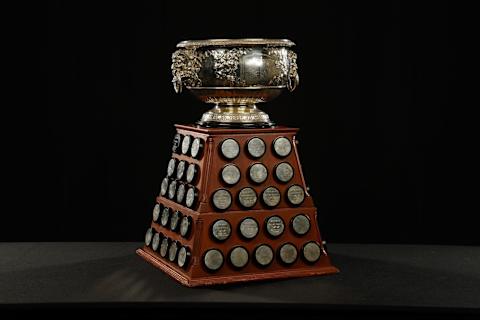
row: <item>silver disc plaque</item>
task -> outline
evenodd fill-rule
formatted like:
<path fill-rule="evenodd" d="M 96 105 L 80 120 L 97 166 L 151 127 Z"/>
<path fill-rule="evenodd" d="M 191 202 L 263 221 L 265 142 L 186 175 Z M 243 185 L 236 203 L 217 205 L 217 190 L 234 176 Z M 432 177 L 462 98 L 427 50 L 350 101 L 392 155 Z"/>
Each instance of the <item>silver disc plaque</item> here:
<path fill-rule="evenodd" d="M 275 187 L 272 186 L 265 189 L 262 194 L 262 198 L 264 203 L 269 207 L 274 207 L 278 205 L 280 203 L 281 197 L 280 191 Z"/>
<path fill-rule="evenodd" d="M 290 243 L 285 243 L 287 244 L 282 245 L 279 250 L 279 256 L 281 261 L 286 264 L 291 264 L 295 262 L 297 258 L 298 254 L 296 247 L 294 245 Z"/>
<path fill-rule="evenodd" d="M 209 249 L 205 254 L 203 260 L 204 264 L 207 269 L 211 271 L 215 271 L 221 268 L 224 262 L 224 258 L 222 252 L 217 249 Z"/>
<path fill-rule="evenodd" d="M 174 137 L 172 147 L 172 152 L 175 153 L 179 153 L 180 144 L 182 139 L 182 137 L 178 132 Z"/>
<path fill-rule="evenodd" d="M 196 177 L 197 169 L 196 164 L 192 163 L 188 166 L 186 174 L 186 180 L 188 183 L 192 183 L 195 179 Z"/>
<path fill-rule="evenodd" d="M 162 181 L 160 190 L 160 194 L 161 196 L 165 196 L 167 192 L 169 183 L 169 180 L 166 176 Z"/>
<path fill-rule="evenodd" d="M 170 184 L 168 188 L 168 197 L 169 199 L 173 199 L 174 198 L 176 194 L 177 182 L 176 180 L 172 180 L 171 182 L 170 180 Z"/>
<path fill-rule="evenodd" d="M 181 147 L 181 152 L 186 155 L 189 151 L 191 143 L 191 136 L 187 135 L 185 136 L 184 136 Z"/>
<path fill-rule="evenodd" d="M 246 218 L 241 221 L 241 222 L 239 226 L 239 231 L 242 236 L 246 239 L 252 239 L 257 236 L 257 235 L 259 231 L 259 226 L 256 220 L 252 218 Z"/>
<path fill-rule="evenodd" d="M 299 214 L 293 218 L 292 221 L 292 228 L 294 232 L 298 235 L 305 235 L 310 229 L 310 220 L 306 215 L 302 214 Z"/>
<path fill-rule="evenodd" d="M 285 137 L 279 137 L 274 140 L 273 145 L 274 150 L 277 155 L 281 157 L 285 157 L 289 155 L 292 149 L 292 147 L 291 143 L 289 139 Z"/>
<path fill-rule="evenodd" d="M 249 258 L 249 254 L 247 250 L 243 247 L 239 246 L 234 248 L 230 251 L 229 258 L 230 262 L 234 267 L 239 269 L 244 267 L 248 264 Z"/>
<path fill-rule="evenodd" d="M 182 215 L 177 209 L 172 215 L 170 221 L 170 229 L 173 231 L 177 231 L 181 220 L 182 219 Z"/>
<path fill-rule="evenodd" d="M 294 173 L 294 169 L 293 168 L 290 164 L 286 162 L 281 162 L 283 163 L 278 164 L 275 169 L 275 175 L 278 180 L 285 183 L 289 181 L 293 178 Z"/>
<path fill-rule="evenodd" d="M 270 216 L 266 221 L 266 229 L 269 235 L 273 237 L 277 237 L 281 235 L 284 231 L 285 227 L 284 221 L 278 216 Z"/>
<path fill-rule="evenodd" d="M 172 262 L 174 262 L 176 260 L 178 251 L 178 245 L 177 241 L 173 241 L 170 245 L 168 251 L 168 259 Z"/>
<path fill-rule="evenodd" d="M 184 216 L 181 221 L 180 226 L 180 232 L 181 236 L 187 238 L 190 233 L 191 228 L 192 218 L 188 216 Z"/>
<path fill-rule="evenodd" d="M 230 237 L 231 233 L 231 226 L 229 222 L 225 220 L 221 219 L 222 220 L 218 220 L 213 223 L 211 233 L 212 231 L 212 235 L 216 240 L 220 241 L 224 241 Z"/>
<path fill-rule="evenodd" d="M 167 169 L 167 176 L 170 177 L 172 176 L 175 171 L 176 164 L 176 160 L 175 158 L 171 158 L 168 164 Z"/>
<path fill-rule="evenodd" d="M 195 138 L 192 143 L 190 152 L 192 157 L 194 158 L 198 158 L 200 155 L 201 151 L 203 148 L 203 143 L 201 139 L 199 138 Z"/>
<path fill-rule="evenodd" d="M 178 203 L 182 204 L 184 200 L 185 196 L 186 190 L 185 184 L 181 183 L 180 183 L 177 189 L 176 199 L 177 203 Z"/>
<path fill-rule="evenodd" d="M 154 222 L 157 222 L 158 218 L 159 219 L 161 211 L 161 205 L 157 203 L 154 207 L 152 214 L 152 218 Z"/>
<path fill-rule="evenodd" d="M 229 191 L 225 189 L 218 189 L 213 193 L 212 200 L 214 207 L 218 209 L 219 210 L 225 210 L 229 208 L 232 203 L 232 197 Z"/>
<path fill-rule="evenodd" d="M 225 140 L 221 143 L 221 152 L 224 157 L 228 159 L 232 159 L 236 158 L 239 155 L 240 149 L 238 142 L 235 140 L 230 138 Z"/>
<path fill-rule="evenodd" d="M 157 251 L 159 247 L 160 243 L 160 235 L 159 233 L 155 233 L 154 237 L 153 235 L 152 244 L 152 249 L 153 251 Z"/>
<path fill-rule="evenodd" d="M 164 239 L 163 237 L 160 247 L 160 255 L 165 258 L 168 252 L 169 244 L 170 240 L 166 237 Z"/>
<path fill-rule="evenodd" d="M 258 163 L 256 163 L 249 167 L 249 176 L 252 181 L 259 184 L 263 182 L 267 179 L 268 175 L 268 171 L 264 164 Z"/>
<path fill-rule="evenodd" d="M 321 249 L 319 245 L 315 242 L 311 241 L 313 242 L 309 242 L 303 246 L 303 256 L 307 262 L 314 263 L 319 260 L 319 259 L 321 255 Z"/>
<path fill-rule="evenodd" d="M 287 193 L 287 198 L 289 202 L 293 205 L 298 205 L 302 203 L 304 201 L 305 195 L 304 189 L 301 186 L 297 185 L 293 185 L 288 188 Z"/>
<path fill-rule="evenodd" d="M 261 138 L 255 137 L 248 141 L 247 146 L 248 153 L 253 157 L 255 158 L 259 158 L 264 155 L 264 154 L 266 150 L 266 144 Z"/>
<path fill-rule="evenodd" d="M 274 256 L 274 253 L 271 247 L 265 244 L 262 244 L 256 248 L 254 254 L 255 260 L 259 265 L 264 267 L 269 265 L 273 260 Z"/>
<path fill-rule="evenodd" d="M 250 187 L 245 187 L 239 192 L 238 196 L 238 200 L 242 206 L 246 208 L 250 208 L 254 207 L 257 201 L 257 195 L 254 189 Z"/>
<path fill-rule="evenodd" d="M 177 166 L 177 169 L 176 176 L 178 180 L 181 180 L 183 177 L 185 173 L 185 161 L 182 160 L 181 162 L 180 160 Z"/>
<path fill-rule="evenodd" d="M 191 208 L 195 203 L 196 202 L 197 192 L 195 188 L 196 187 L 190 187 L 187 192 L 186 197 L 185 203 L 187 207 Z"/>
<path fill-rule="evenodd" d="M 153 228 L 148 228 L 146 233 L 145 236 L 145 244 L 146 246 L 150 246 L 151 242 L 152 242 L 153 234 L 154 231 Z"/>
<path fill-rule="evenodd" d="M 162 212 L 160 220 L 160 224 L 165 227 L 168 225 L 170 217 L 170 208 L 166 207 L 165 206 Z"/>
<path fill-rule="evenodd" d="M 177 263 L 180 268 L 183 268 L 187 266 L 191 254 L 188 248 L 184 246 L 182 246 L 178 252 L 178 254 Z"/>
<path fill-rule="evenodd" d="M 240 179 L 240 175 L 241 175 L 240 171 L 236 165 L 232 164 L 228 164 L 223 167 L 221 174 L 222 179 L 226 184 L 231 185 L 235 185 Z"/>

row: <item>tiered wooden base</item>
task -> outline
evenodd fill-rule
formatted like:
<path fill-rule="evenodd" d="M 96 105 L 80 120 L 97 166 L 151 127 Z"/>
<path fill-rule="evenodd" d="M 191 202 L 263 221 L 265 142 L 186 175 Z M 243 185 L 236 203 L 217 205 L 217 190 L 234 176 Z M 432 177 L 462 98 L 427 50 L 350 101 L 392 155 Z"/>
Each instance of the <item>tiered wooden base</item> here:
<path fill-rule="evenodd" d="M 157 199 L 157 214 L 151 224 L 145 246 L 137 250 L 137 254 L 178 281 L 187 286 L 222 284 L 258 280 L 309 276 L 335 273 L 339 270 L 333 266 L 323 245 L 318 226 L 316 209 L 306 187 L 297 151 L 295 135 L 299 129 L 283 127 L 248 129 L 205 128 L 196 126 L 176 125 L 177 133 L 191 140 L 199 138 L 202 146 L 198 154 L 189 147 L 182 151 L 181 144 L 172 155 L 176 164 L 184 160 L 186 168 L 193 163 L 197 169 L 195 179 L 187 183 L 185 174 L 176 175 L 177 169 L 169 178 L 169 186 L 174 183 L 176 188 L 163 188 Z M 164 211 L 168 211 L 171 217 L 175 211 L 180 218 L 189 217 L 189 232 L 181 234 L 180 228 L 161 221 Z M 237 183 L 228 184 L 222 176 L 222 168 L 233 164 L 239 169 L 240 177 Z M 249 240 L 239 227 L 246 218 L 254 219 L 258 225 L 258 232 Z M 267 170 L 267 177 L 261 182 L 252 180 L 250 172 L 252 165 L 261 163 Z M 186 190 L 195 189 L 196 199 L 177 198 L 167 191 L 175 191 L 182 183 Z M 254 148 L 253 153 L 246 147 L 252 138 L 260 138 L 265 144 L 265 152 L 258 157 L 259 148 Z M 231 250 L 238 247 L 249 255 L 239 268 L 238 261 L 232 262 Z M 183 253 L 188 252 L 187 258 L 178 256 L 178 250 L 172 250 L 171 255 L 165 247 L 162 255 L 160 244 L 165 238 L 165 243 L 174 244 L 178 249 L 184 247 Z M 232 148 L 222 149 L 222 144 L 227 139 L 233 139 L 238 143 L 239 149 L 238 155 L 232 158 Z M 288 163 L 293 170 L 293 176 L 277 174 L 277 166 L 281 163 Z M 253 205 L 251 197 L 242 198 L 238 193 L 246 187 L 253 189 L 258 199 Z M 283 145 L 277 152 L 274 145 L 279 137 L 286 138 L 291 144 L 291 152 Z M 214 202 L 214 194 L 220 189 L 231 195 L 231 205 L 225 204 L 225 197 L 220 197 Z M 274 255 L 269 262 L 268 253 L 256 255 L 256 249 L 262 246 Z M 293 218 L 302 216 L 303 222 L 307 221 L 310 227 L 305 230 L 305 225 L 294 224 Z M 215 229 L 214 224 L 219 220 L 227 221 L 230 227 Z M 304 190 L 303 201 L 298 203 L 302 193 L 293 192 L 292 185 Z M 264 191 L 272 186 L 278 193 L 264 195 Z M 294 249 L 280 252 L 285 243 Z M 152 235 L 158 233 L 157 242 L 153 244 Z M 211 250 L 217 255 L 205 256 Z M 318 246 L 319 257 L 314 258 Z M 275 216 L 274 221 L 268 219 Z"/>

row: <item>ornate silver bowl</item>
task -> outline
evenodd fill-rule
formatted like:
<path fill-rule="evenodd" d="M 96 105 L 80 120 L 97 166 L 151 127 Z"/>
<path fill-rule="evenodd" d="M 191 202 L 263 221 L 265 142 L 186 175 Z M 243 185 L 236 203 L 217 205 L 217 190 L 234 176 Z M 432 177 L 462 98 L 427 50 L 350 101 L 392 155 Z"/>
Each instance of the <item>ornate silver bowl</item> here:
<path fill-rule="evenodd" d="M 214 104 L 213 108 L 204 114 L 198 124 L 206 126 L 259 127 L 273 125 L 267 114 L 256 107 L 257 103 L 266 102 L 275 98 L 286 89 L 293 91 L 299 83 L 296 61 L 296 55 L 291 48 L 295 45 L 292 41 L 284 39 L 212 39 L 210 40 L 199 40 L 183 41 L 177 44 L 177 49 L 172 56 L 172 65 L 173 85 L 176 92 L 181 93 L 183 86 L 203 102 Z"/>

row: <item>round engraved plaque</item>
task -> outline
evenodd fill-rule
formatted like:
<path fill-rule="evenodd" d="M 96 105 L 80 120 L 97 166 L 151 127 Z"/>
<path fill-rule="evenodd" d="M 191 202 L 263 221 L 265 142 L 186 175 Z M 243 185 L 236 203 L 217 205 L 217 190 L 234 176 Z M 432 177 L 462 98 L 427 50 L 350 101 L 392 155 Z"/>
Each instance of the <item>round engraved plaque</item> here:
<path fill-rule="evenodd" d="M 166 254 L 167 256 L 170 240 L 166 237 L 164 237 L 161 242 L 160 249 L 160 254 L 162 257 L 166 257 Z"/>
<path fill-rule="evenodd" d="M 289 181 L 293 178 L 294 173 L 294 169 L 293 168 L 290 164 L 286 162 L 282 162 L 275 167 L 275 175 L 278 180 L 285 183 Z"/>
<path fill-rule="evenodd" d="M 222 252 L 216 249 L 209 249 L 205 254 L 203 258 L 203 261 L 206 268 L 211 271 L 215 271 L 221 268 L 224 262 L 224 258 Z"/>
<path fill-rule="evenodd" d="M 287 198 L 289 202 L 293 205 L 299 205 L 303 202 L 305 197 L 305 193 L 302 187 L 298 185 L 293 185 L 288 188 L 287 193 Z"/>
<path fill-rule="evenodd" d="M 185 184 L 181 183 L 180 183 L 177 189 L 176 200 L 179 204 L 182 204 L 184 200 L 186 191 L 186 187 Z"/>
<path fill-rule="evenodd" d="M 247 146 L 248 153 L 253 157 L 255 158 L 259 158 L 264 155 L 264 154 L 266 150 L 266 144 L 261 138 L 255 137 L 248 141 Z"/>
<path fill-rule="evenodd" d="M 252 181 L 258 184 L 262 183 L 266 180 L 268 176 L 268 171 L 264 164 L 258 163 L 256 163 L 249 167 L 249 176 Z"/>
<path fill-rule="evenodd" d="M 225 140 L 224 140 L 221 145 L 221 152 L 224 157 L 228 159 L 233 159 L 237 157 L 239 155 L 240 149 L 238 142 L 235 140 L 230 138 Z"/>
<path fill-rule="evenodd" d="M 170 217 L 170 208 L 166 207 L 165 206 L 162 212 L 160 220 L 160 224 L 165 227 L 168 225 Z"/>
<path fill-rule="evenodd" d="M 312 263 L 314 263 L 320 259 L 321 253 L 321 249 L 319 245 L 315 242 L 311 241 L 313 242 L 309 242 L 303 246 L 302 253 L 303 251 L 303 256 L 307 262 Z"/>
<path fill-rule="evenodd" d="M 187 266 L 191 255 L 190 251 L 187 247 L 183 246 L 182 246 L 178 252 L 178 254 L 177 263 L 180 268 L 183 268 Z"/>
<path fill-rule="evenodd" d="M 277 237 L 281 235 L 284 231 L 285 227 L 284 221 L 278 216 L 270 216 L 266 221 L 266 229 L 269 235 L 273 237 Z"/>
<path fill-rule="evenodd" d="M 152 218 L 154 222 L 157 222 L 158 218 L 159 219 L 161 211 L 161 205 L 157 203 L 154 207 L 152 214 Z"/>
<path fill-rule="evenodd" d="M 269 207 L 274 207 L 278 205 L 280 203 L 281 197 L 280 191 L 277 188 L 273 187 L 268 187 L 263 191 L 262 195 L 262 199 L 265 205 Z"/>
<path fill-rule="evenodd" d="M 177 169 L 176 176 L 178 180 L 181 180 L 183 177 L 185 173 L 185 161 L 182 160 L 181 162 L 180 160 L 177 166 Z"/>
<path fill-rule="evenodd" d="M 241 222 L 239 226 L 239 231 L 242 237 L 248 240 L 252 239 L 256 237 L 259 231 L 259 226 L 256 220 L 252 218 L 246 218 L 241 221 Z"/>
<path fill-rule="evenodd" d="M 153 235 L 152 244 L 152 249 L 153 251 L 157 251 L 159 247 L 160 243 L 160 235 L 159 233 L 155 233 L 154 237 Z"/>
<path fill-rule="evenodd" d="M 199 158 L 202 150 L 203 148 L 203 143 L 201 139 L 199 138 L 195 138 L 192 143 L 190 152 L 192 157 L 195 158 Z"/>
<path fill-rule="evenodd" d="M 299 235 L 301 236 L 306 234 L 310 229 L 311 223 L 310 225 L 310 220 L 306 215 L 302 214 L 299 214 L 293 218 L 292 221 L 292 228 L 295 234 Z"/>
<path fill-rule="evenodd" d="M 197 165 L 193 163 L 190 163 L 187 169 L 186 176 L 186 181 L 189 183 L 193 183 L 196 177 L 197 169 Z"/>
<path fill-rule="evenodd" d="M 178 251 L 178 245 L 177 241 L 173 241 L 170 245 L 168 251 L 168 259 L 172 262 L 174 262 L 176 260 Z"/>
<path fill-rule="evenodd" d="M 162 181 L 160 190 L 160 194 L 161 196 L 165 196 L 167 192 L 169 183 L 169 180 L 166 176 Z"/>
<path fill-rule="evenodd" d="M 188 216 L 184 216 L 182 219 L 180 226 L 180 233 L 182 237 L 186 238 L 189 236 L 191 228 L 192 218 Z"/>
<path fill-rule="evenodd" d="M 293 244 L 289 243 L 285 243 L 287 244 L 282 245 L 279 250 L 279 255 L 280 259 L 283 263 L 287 265 L 292 264 L 296 261 L 298 256 L 298 252 L 296 248 Z"/>
<path fill-rule="evenodd" d="M 175 231 L 177 231 L 181 220 L 182 218 L 182 214 L 177 209 L 172 215 L 170 221 L 170 230 Z"/>
<path fill-rule="evenodd" d="M 169 161 L 167 168 L 167 176 L 170 177 L 172 176 L 175 171 L 176 164 L 176 160 L 175 158 L 171 158 Z"/>
<path fill-rule="evenodd" d="M 254 254 L 255 260 L 260 266 L 265 267 L 267 266 L 272 262 L 274 257 L 274 253 L 271 247 L 265 244 L 262 244 L 256 248 Z"/>
<path fill-rule="evenodd" d="M 173 199 L 174 198 L 176 194 L 177 182 L 176 180 L 171 180 L 170 183 L 168 190 L 168 197 L 169 199 Z"/>
<path fill-rule="evenodd" d="M 230 237 L 231 233 L 231 226 L 229 222 L 225 220 L 221 219 L 214 222 L 211 229 L 212 235 L 216 240 L 220 241 L 224 241 Z"/>
<path fill-rule="evenodd" d="M 190 208 L 195 204 L 197 196 L 197 192 L 195 188 L 196 187 L 190 187 L 187 192 L 186 198 L 185 202 L 186 206 Z"/>
<path fill-rule="evenodd" d="M 181 152 L 186 155 L 189 151 L 191 143 L 191 136 L 189 135 L 185 135 L 187 136 L 184 136 L 181 147 Z"/>
<path fill-rule="evenodd" d="M 229 191 L 228 191 L 224 189 L 218 189 L 213 193 L 212 200 L 214 207 L 218 209 L 219 210 L 225 210 L 229 208 L 232 203 L 232 197 Z"/>
<path fill-rule="evenodd" d="M 151 242 L 152 242 L 153 234 L 154 231 L 153 228 L 148 228 L 146 233 L 145 236 L 145 244 L 146 246 L 150 246 Z"/>
<path fill-rule="evenodd" d="M 274 140 L 273 145 L 274 150 L 277 155 L 281 157 L 285 157 L 289 155 L 292 149 L 292 147 L 291 143 L 289 139 L 285 137 L 279 137 Z"/>
<path fill-rule="evenodd" d="M 172 147 L 172 152 L 178 154 L 180 151 L 180 146 L 182 138 L 182 135 L 178 133 L 174 136 Z"/>
<path fill-rule="evenodd" d="M 223 167 L 221 174 L 222 179 L 226 184 L 231 185 L 235 185 L 240 179 L 240 175 L 241 175 L 240 171 L 236 165 L 232 164 L 228 164 Z"/>
<path fill-rule="evenodd" d="M 249 254 L 247 250 L 243 247 L 239 246 L 234 248 L 230 251 L 229 258 L 230 262 L 235 268 L 240 269 L 244 267 L 248 264 L 249 260 Z"/>
<path fill-rule="evenodd" d="M 249 187 L 245 187 L 240 191 L 238 195 L 238 199 L 241 205 L 245 208 L 250 208 L 254 207 L 257 201 L 257 195 L 254 189 Z"/>

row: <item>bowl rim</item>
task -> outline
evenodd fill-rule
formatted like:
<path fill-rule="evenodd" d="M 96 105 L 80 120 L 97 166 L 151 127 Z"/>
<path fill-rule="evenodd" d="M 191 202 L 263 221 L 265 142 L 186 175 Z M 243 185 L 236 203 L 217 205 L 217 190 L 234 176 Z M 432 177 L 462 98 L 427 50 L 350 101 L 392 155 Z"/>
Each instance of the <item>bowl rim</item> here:
<path fill-rule="evenodd" d="M 185 40 L 180 42 L 175 46 L 178 48 L 188 48 L 209 47 L 213 46 L 220 47 L 228 47 L 251 46 L 263 46 L 286 47 L 290 47 L 295 46 L 294 42 L 288 39 L 277 39 L 255 38 L 241 38 L 239 39 L 215 39 L 193 40 Z"/>

